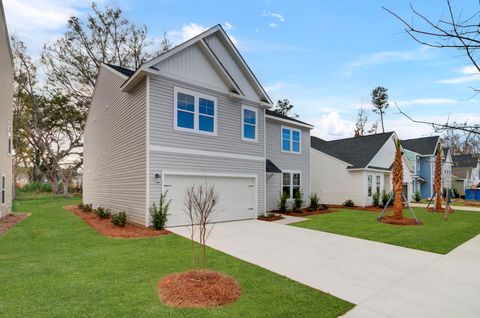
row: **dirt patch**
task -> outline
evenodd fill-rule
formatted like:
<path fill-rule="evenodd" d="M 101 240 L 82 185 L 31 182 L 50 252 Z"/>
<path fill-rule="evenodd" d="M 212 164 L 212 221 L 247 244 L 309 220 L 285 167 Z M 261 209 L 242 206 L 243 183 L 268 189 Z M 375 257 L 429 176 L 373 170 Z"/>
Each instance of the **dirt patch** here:
<path fill-rule="evenodd" d="M 427 212 L 443 213 L 445 213 L 445 209 L 444 207 L 441 209 L 433 211 L 435 210 L 432 208 L 426 208 Z M 450 206 L 449 209 L 449 213 L 453 213 L 455 212 Z"/>
<path fill-rule="evenodd" d="M 402 225 L 406 226 L 413 225 L 421 225 L 423 224 L 420 220 L 418 224 L 414 218 L 406 218 L 396 219 L 392 216 L 385 216 L 379 221 L 382 223 L 396 225 Z"/>
<path fill-rule="evenodd" d="M 266 221 L 268 222 L 280 220 L 285 218 L 284 217 L 280 215 L 276 214 L 273 215 L 264 216 L 260 216 L 259 215 L 258 220 Z"/>
<path fill-rule="evenodd" d="M 157 286 L 159 297 L 161 302 L 169 306 L 176 307 L 193 307 L 200 308 L 221 306 L 233 303 L 237 301 L 241 294 L 241 289 L 239 283 L 231 277 L 225 274 L 211 271 L 190 271 L 186 272 L 174 274 L 165 277 L 160 280 Z"/>
<path fill-rule="evenodd" d="M 84 212 L 76 206 L 66 206 L 65 209 L 75 214 L 80 217 L 83 221 L 89 225 L 98 232 L 105 236 L 121 238 L 136 238 L 153 237 L 163 235 L 170 234 L 171 232 L 167 230 L 156 230 L 152 228 L 147 228 L 131 224 L 127 224 L 123 227 L 117 227 L 112 224 L 110 218 L 105 219 L 101 219 L 96 216 L 94 212 Z"/>
<path fill-rule="evenodd" d="M 14 214 L 9 214 L 4 217 L 5 218 L 0 219 L 0 235 L 4 234 L 6 232 L 15 225 L 29 216 L 31 215 L 27 213 L 16 213 Z"/>

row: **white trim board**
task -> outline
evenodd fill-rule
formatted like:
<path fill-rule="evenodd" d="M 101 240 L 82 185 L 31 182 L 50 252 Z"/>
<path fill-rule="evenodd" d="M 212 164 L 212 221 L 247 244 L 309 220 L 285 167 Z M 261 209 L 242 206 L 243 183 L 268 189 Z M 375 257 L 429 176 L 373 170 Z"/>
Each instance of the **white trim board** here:
<path fill-rule="evenodd" d="M 227 158 L 232 159 L 236 159 L 265 162 L 265 157 L 259 156 L 248 155 L 222 152 L 203 150 L 176 147 L 164 146 L 153 145 L 149 145 L 149 149 L 152 151 L 161 152 L 174 153 L 179 154 L 194 155 Z"/>

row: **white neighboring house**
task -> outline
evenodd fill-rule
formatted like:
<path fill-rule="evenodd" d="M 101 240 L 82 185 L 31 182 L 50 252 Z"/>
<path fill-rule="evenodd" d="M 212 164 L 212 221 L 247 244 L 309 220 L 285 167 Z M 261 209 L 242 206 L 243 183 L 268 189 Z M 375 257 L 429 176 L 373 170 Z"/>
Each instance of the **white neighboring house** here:
<path fill-rule="evenodd" d="M 12 193 L 12 140 L 13 108 L 13 62 L 3 6 L 0 0 L 0 219 L 11 211 Z"/>
<path fill-rule="evenodd" d="M 465 189 L 478 188 L 480 185 L 480 159 L 479 155 L 475 154 L 465 154 L 461 155 L 452 155 L 452 168 L 453 188 L 461 195 L 465 195 Z"/>
<path fill-rule="evenodd" d="M 451 189 L 452 189 L 452 167 L 453 161 L 451 151 L 451 149 L 447 147 L 443 148 L 442 149 L 443 152 L 442 157 L 442 189 L 446 188 Z"/>
<path fill-rule="evenodd" d="M 152 224 L 149 209 L 153 202 L 158 204 L 160 193 L 168 190 L 167 197 L 171 202 L 167 226 L 181 226 L 189 223 L 184 211 L 185 189 L 194 184 L 214 184 L 219 192 L 220 213 L 214 221 L 227 221 L 256 218 L 267 210 L 267 203 L 277 199 L 282 187 L 280 181 L 269 184 L 267 169 L 272 167 L 269 153 L 283 152 L 283 159 L 276 162 L 283 172 L 292 172 L 305 193 L 309 193 L 310 125 L 291 118 L 266 114 L 266 110 L 273 106 L 271 100 L 221 26 L 218 25 L 146 62 L 135 71 L 111 65 L 102 65 L 97 80 L 86 124 L 84 143 L 83 202 L 127 213 L 127 222 L 148 226 Z M 299 186 L 291 182 L 282 189 L 294 192 Z M 268 144 L 266 140 L 276 140 L 274 144 Z M 275 199 L 268 198 L 270 193 L 275 194 Z M 294 174 L 300 172 L 300 181 Z"/>
<path fill-rule="evenodd" d="M 390 194 L 393 163 L 395 155 L 397 135 L 393 132 L 328 141 L 315 137 L 311 137 L 311 188 L 313 193 L 317 193 L 322 203 L 341 205 L 348 199 L 354 200 L 355 205 L 364 207 L 372 205 L 372 195 L 377 192 L 381 193 L 384 189 Z M 405 192 L 410 200 L 412 193 L 412 181 L 411 166 L 403 155 L 404 181 Z"/>

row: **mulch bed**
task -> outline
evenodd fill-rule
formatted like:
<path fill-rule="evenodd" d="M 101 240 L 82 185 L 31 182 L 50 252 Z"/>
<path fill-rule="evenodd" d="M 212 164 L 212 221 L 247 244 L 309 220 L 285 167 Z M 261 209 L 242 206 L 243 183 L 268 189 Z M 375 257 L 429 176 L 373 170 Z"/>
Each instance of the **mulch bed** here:
<path fill-rule="evenodd" d="M 443 206 L 442 209 L 441 209 L 434 211 L 434 208 L 427 208 L 425 209 L 429 212 L 444 213 L 445 213 L 445 209 Z M 456 211 L 454 210 L 453 210 L 450 206 L 449 209 L 449 213 L 453 213 Z"/>
<path fill-rule="evenodd" d="M 237 301 L 241 294 L 241 288 L 238 282 L 231 277 L 222 273 L 211 271 L 196 271 L 192 270 L 187 272 L 173 274 L 165 277 L 160 280 L 157 286 L 159 297 L 161 302 L 169 306 L 176 307 L 192 307 L 201 308 L 221 306 L 233 303 Z"/>
<path fill-rule="evenodd" d="M 170 234 L 171 232 L 167 230 L 156 230 L 152 228 L 141 227 L 141 226 L 131 224 L 127 224 L 123 227 L 114 226 L 111 222 L 110 218 L 105 219 L 101 219 L 96 216 L 94 212 L 84 212 L 76 206 L 66 206 L 65 209 L 77 215 L 86 223 L 102 235 L 111 237 L 122 238 L 139 238 L 152 237 Z"/>
<path fill-rule="evenodd" d="M 383 207 L 379 206 L 378 207 L 372 206 L 361 207 L 357 206 L 351 207 L 346 207 L 342 205 L 329 205 L 332 207 L 343 209 L 347 209 L 363 211 L 380 212 L 383 210 Z M 390 207 L 385 210 L 387 211 L 393 211 L 393 209 L 394 208 Z"/>
<path fill-rule="evenodd" d="M 319 210 L 313 211 L 309 211 L 306 209 L 305 209 L 300 212 L 288 212 L 284 213 L 285 215 L 301 217 L 308 216 L 316 215 L 321 214 L 326 214 L 334 212 L 337 212 L 337 210 L 331 209 Z"/>
<path fill-rule="evenodd" d="M 421 225 L 423 224 L 420 220 L 418 224 L 417 224 L 415 219 L 413 218 L 406 218 L 396 219 L 392 216 L 385 216 L 379 221 L 382 223 L 396 225 L 410 226 L 415 225 Z"/>
<path fill-rule="evenodd" d="M 260 216 L 259 215 L 258 220 L 266 221 L 268 222 L 275 221 L 283 219 L 283 216 L 276 214 L 278 215 L 268 216 Z"/>
<path fill-rule="evenodd" d="M 9 214 L 4 217 L 5 218 L 0 219 L 0 235 L 4 234 L 6 232 L 15 225 L 29 216 L 31 215 L 27 213 L 16 213 L 14 214 Z"/>

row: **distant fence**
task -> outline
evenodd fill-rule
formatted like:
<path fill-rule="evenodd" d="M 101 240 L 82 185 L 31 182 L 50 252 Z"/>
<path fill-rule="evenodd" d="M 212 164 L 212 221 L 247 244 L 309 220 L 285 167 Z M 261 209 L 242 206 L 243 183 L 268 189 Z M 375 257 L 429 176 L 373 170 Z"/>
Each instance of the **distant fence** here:
<path fill-rule="evenodd" d="M 470 201 L 480 201 L 480 190 L 478 189 L 465 189 L 465 200 Z"/>

